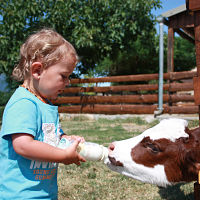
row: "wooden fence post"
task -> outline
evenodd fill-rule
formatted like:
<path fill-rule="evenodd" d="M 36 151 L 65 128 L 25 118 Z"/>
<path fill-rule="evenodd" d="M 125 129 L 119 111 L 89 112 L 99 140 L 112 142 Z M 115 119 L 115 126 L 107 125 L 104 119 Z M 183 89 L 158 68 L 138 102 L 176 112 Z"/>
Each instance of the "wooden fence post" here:
<path fill-rule="evenodd" d="M 200 11 L 195 11 L 194 14 L 194 22 L 195 40 L 196 58 L 197 73 L 197 77 L 194 77 L 193 82 L 194 80 L 194 94 L 195 104 L 198 105 L 199 109 L 198 108 L 199 118 L 199 127 L 200 125 Z M 194 196 L 195 200 L 200 200 L 200 188 L 199 179 L 198 181 L 194 183 Z M 199 178 L 199 173 L 198 176 Z"/>
<path fill-rule="evenodd" d="M 200 171 L 198 174 L 198 181 L 194 183 L 194 199 L 196 200 L 200 200 Z"/>

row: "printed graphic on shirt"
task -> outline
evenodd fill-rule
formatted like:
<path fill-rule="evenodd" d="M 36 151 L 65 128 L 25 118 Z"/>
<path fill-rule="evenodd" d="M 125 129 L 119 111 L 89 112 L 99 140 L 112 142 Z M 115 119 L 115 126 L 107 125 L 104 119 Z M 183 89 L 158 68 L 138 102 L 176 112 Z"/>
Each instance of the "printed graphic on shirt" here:
<path fill-rule="evenodd" d="M 48 162 L 44 162 L 32 160 L 30 165 L 30 169 L 33 170 L 33 174 L 35 178 L 35 180 L 40 180 L 51 179 L 55 174 L 56 173 L 58 164 L 56 163 Z M 54 123 L 43 123 L 42 128 L 44 135 L 44 137 L 43 142 L 48 144 L 54 146 L 54 147 L 58 145 L 60 138 L 60 128 L 59 126 L 57 131 L 56 133 L 56 128 Z"/>
<path fill-rule="evenodd" d="M 56 135 L 56 131 L 55 124 L 53 123 L 43 123 L 42 128 L 44 134 L 44 138 L 43 142 L 44 142 L 53 146 L 57 146 L 57 145 L 59 142 L 59 135 Z"/>
<path fill-rule="evenodd" d="M 52 177 L 56 174 L 57 168 L 57 163 L 47 162 L 43 162 L 32 160 L 31 163 L 30 168 L 33 172 L 33 175 L 35 180 L 39 180 L 52 179 Z"/>

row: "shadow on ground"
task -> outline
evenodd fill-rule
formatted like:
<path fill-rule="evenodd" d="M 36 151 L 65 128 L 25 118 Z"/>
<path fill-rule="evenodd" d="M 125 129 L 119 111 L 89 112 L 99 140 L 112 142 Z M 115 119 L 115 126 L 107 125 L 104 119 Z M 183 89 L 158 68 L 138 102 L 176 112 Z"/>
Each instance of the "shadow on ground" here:
<path fill-rule="evenodd" d="M 185 184 L 177 184 L 173 186 L 169 186 L 166 188 L 161 188 L 160 186 L 159 190 L 160 198 L 161 196 L 163 200 L 194 200 L 194 192 L 190 192 L 189 194 L 185 194 L 183 190 L 182 191 L 180 187 Z"/>

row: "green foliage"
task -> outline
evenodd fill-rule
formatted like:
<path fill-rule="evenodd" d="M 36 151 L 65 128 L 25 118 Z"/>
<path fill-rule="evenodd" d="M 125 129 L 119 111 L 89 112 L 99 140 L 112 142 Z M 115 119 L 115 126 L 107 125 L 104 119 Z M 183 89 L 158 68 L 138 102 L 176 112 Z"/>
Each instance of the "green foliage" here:
<path fill-rule="evenodd" d="M 0 90 L 0 106 L 5 106 L 8 101 L 13 93 L 13 91 L 9 92 L 1 92 Z"/>
<path fill-rule="evenodd" d="M 110 69 L 109 74 L 112 75 L 119 75 L 117 74 L 126 75 L 132 74 L 149 73 L 158 72 L 158 66 L 159 68 L 158 61 L 158 53 L 156 50 L 155 40 L 155 36 L 152 34 L 153 35 L 142 37 L 138 36 L 137 41 L 133 42 L 132 46 L 129 51 L 127 51 L 119 52 L 117 59 L 113 60 L 113 62 L 110 66 Z M 148 40 L 145 38 L 149 38 Z"/>
<path fill-rule="evenodd" d="M 196 58 L 195 49 L 195 45 L 188 41 L 180 37 L 175 37 L 174 52 L 174 61 L 175 71 L 186 71 L 191 69 L 195 67 L 196 65 Z"/>
<path fill-rule="evenodd" d="M 104 60 L 98 65 L 96 70 L 99 74 L 104 75 L 127 75 L 131 74 L 152 73 L 158 73 L 159 69 L 159 36 L 155 35 L 152 30 L 149 36 L 147 41 L 143 36 L 138 36 L 136 41 L 134 41 L 131 47 L 128 51 L 119 52 L 117 58 L 113 60 L 108 57 L 104 58 Z M 174 43 L 174 63 L 175 71 L 185 71 L 193 69 L 196 65 L 195 49 L 195 45 L 184 39 L 178 36 L 175 36 Z M 167 43 L 168 37 L 166 33 L 164 35 L 164 72 L 167 72 Z"/>
<path fill-rule="evenodd" d="M 1 126 L 1 122 L 4 110 L 5 107 L 4 106 L 0 106 L 0 124 Z"/>
<path fill-rule="evenodd" d="M 3 113 L 5 106 L 13 93 L 13 91 L 7 92 L 1 92 L 0 90 L 0 124 L 2 119 Z"/>
<path fill-rule="evenodd" d="M 82 74 L 93 68 L 100 63 L 106 57 L 112 60 L 114 60 L 125 51 L 130 53 L 134 42 L 138 40 L 138 36 L 146 40 L 140 40 L 144 43 L 149 44 L 147 38 L 155 32 L 153 25 L 155 22 L 155 18 L 151 13 L 151 9 L 160 7 L 161 0 L 128 0 L 124 1 L 118 0 L 88 0 L 78 0 L 45 0 L 31 0 L 27 1 L 19 0 L 6 0 L 1 2 L 0 7 L 0 44 L 1 48 L 0 55 L 0 73 L 4 72 L 8 75 L 10 75 L 15 64 L 17 63 L 18 59 L 20 45 L 24 42 L 25 38 L 32 32 L 44 27 L 53 28 L 65 37 L 70 42 L 75 46 L 81 59 L 81 63 L 78 67 L 78 71 Z"/>

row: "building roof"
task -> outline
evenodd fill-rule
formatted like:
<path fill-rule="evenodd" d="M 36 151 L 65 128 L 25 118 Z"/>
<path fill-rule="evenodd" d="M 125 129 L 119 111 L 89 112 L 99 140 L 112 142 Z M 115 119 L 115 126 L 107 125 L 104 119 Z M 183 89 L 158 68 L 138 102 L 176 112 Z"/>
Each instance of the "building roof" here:
<path fill-rule="evenodd" d="M 164 24 L 171 27 L 177 33 L 182 37 L 193 43 L 195 43 L 194 36 L 194 17 L 188 11 L 187 6 L 188 5 L 184 4 L 180 6 L 163 13 L 162 14 L 161 16 L 164 18 Z"/>
<path fill-rule="evenodd" d="M 187 4 L 184 4 L 180 6 L 172 9 L 166 12 L 162 13 L 162 16 L 167 18 L 175 15 L 178 14 L 187 10 L 186 5 Z"/>

